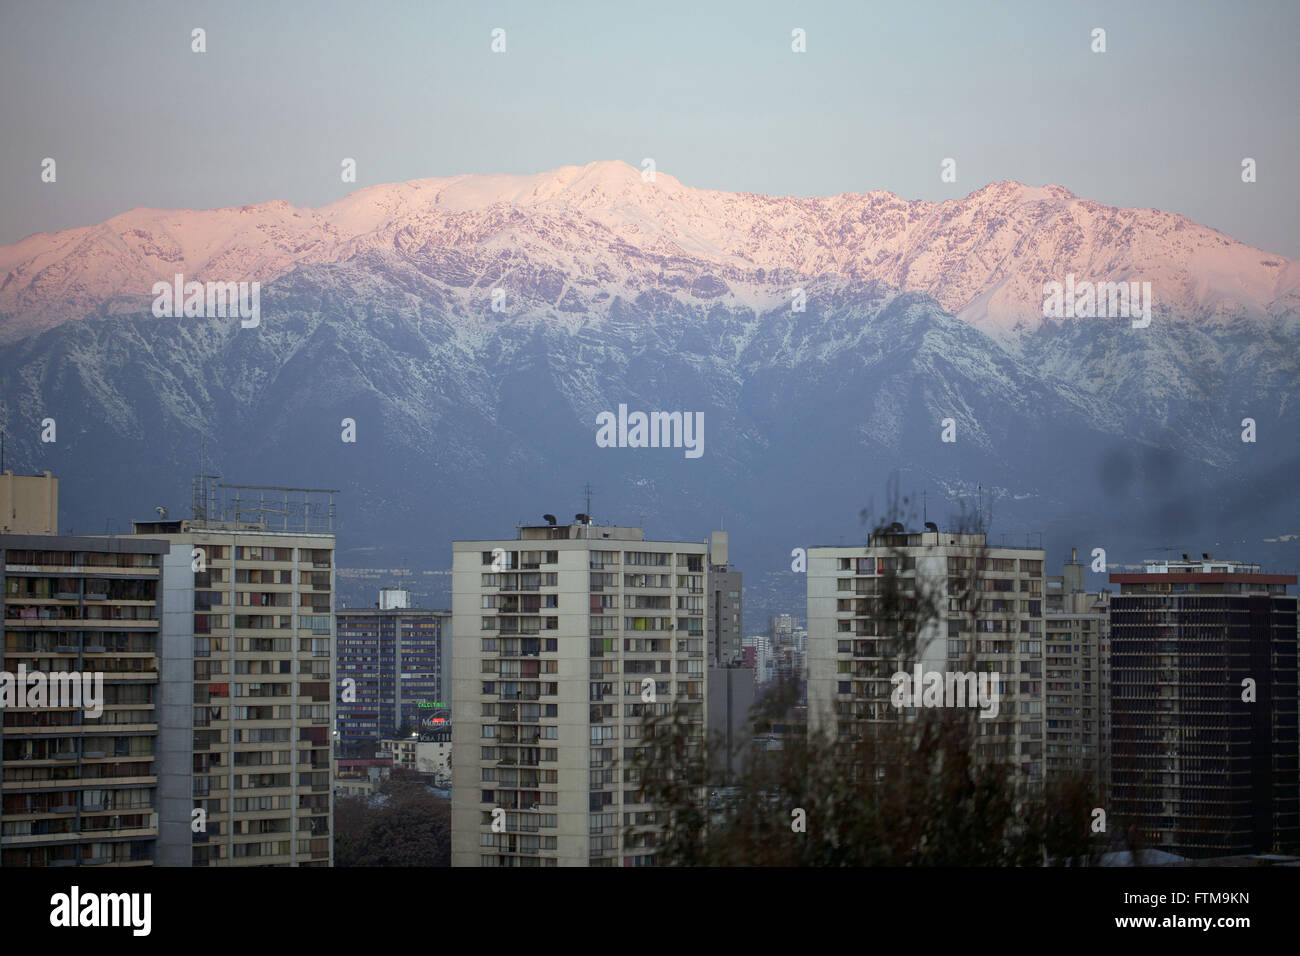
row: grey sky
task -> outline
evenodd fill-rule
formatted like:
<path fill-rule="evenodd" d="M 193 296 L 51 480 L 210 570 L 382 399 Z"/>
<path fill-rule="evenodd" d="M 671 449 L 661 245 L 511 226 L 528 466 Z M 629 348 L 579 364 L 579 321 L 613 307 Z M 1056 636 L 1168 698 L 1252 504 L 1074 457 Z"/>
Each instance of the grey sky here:
<path fill-rule="evenodd" d="M 5 90 L 0 148 L 0 241 L 96 222 L 138 205 L 199 208 L 280 200 L 318 206 L 364 185 L 469 172 L 531 172 L 603 159 L 655 159 L 659 169 L 698 187 L 804 196 L 884 188 L 910 199 L 962 196 L 995 179 L 1058 184 L 1103 203 L 1170 209 L 1272 252 L 1300 257 L 1297 94 L 1300 5 L 1294 2 L 884 3 L 762 2 L 546 3 L 226 2 L 17 3 L 5 0 L 0 16 L 0 82 Z M 939 182 L 940 161 L 951 155 L 959 165 L 956 185 Z M 1258 161 L 1258 183 L 1242 184 L 1239 164 L 1246 155 Z M 40 183 L 40 163 L 46 155 L 57 159 L 58 183 Z M 343 157 L 359 161 L 356 186 L 339 182 Z M 190 53 L 190 30 L 206 28 L 208 53 Z M 1106 28 L 1108 53 L 1090 52 L 1092 28 Z M 807 30 L 807 54 L 790 52 L 793 27 Z M 493 27 L 507 30 L 507 53 L 489 50 Z"/>

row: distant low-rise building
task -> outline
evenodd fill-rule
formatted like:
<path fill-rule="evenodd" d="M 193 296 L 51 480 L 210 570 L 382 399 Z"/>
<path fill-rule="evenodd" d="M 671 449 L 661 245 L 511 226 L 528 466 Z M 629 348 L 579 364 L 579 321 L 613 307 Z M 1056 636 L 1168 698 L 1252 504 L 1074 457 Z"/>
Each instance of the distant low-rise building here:
<path fill-rule="evenodd" d="M 335 759 L 335 778 L 334 791 L 336 795 L 347 796 L 371 796 L 391 774 L 393 764 L 391 758 L 373 758 L 369 759 Z"/>

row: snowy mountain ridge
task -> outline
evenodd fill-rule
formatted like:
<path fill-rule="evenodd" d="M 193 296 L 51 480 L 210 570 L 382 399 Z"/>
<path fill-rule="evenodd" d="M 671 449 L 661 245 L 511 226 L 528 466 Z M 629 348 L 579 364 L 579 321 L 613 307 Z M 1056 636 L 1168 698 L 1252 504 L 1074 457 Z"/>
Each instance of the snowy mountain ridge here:
<path fill-rule="evenodd" d="M 540 317 L 603 316 L 612 300 L 655 289 L 683 298 L 766 311 L 787 302 L 807 278 L 824 277 L 871 281 L 932 296 L 949 312 L 998 339 L 1015 339 L 1042 324 L 1043 284 L 1071 274 L 1094 281 L 1151 281 L 1156 315 L 1181 321 L 1220 323 L 1292 315 L 1300 304 L 1300 261 L 1262 252 L 1178 215 L 1156 210 L 1110 207 L 1078 197 L 1063 187 L 994 182 L 963 198 L 935 202 L 903 199 L 884 191 L 801 199 L 695 189 L 660 171 L 648 182 L 639 169 L 617 161 L 567 167 L 534 175 L 465 175 L 367 187 L 314 210 L 279 201 L 202 211 L 136 208 L 97 225 L 33 235 L 0 250 L 0 340 L 8 341 L 87 316 L 147 312 L 153 283 L 182 273 L 187 279 L 268 283 L 306 265 L 349 261 L 370 251 L 395 252 L 420 272 L 461 290 L 461 311 L 478 312 L 494 287 L 507 289 L 522 275 L 558 277 L 549 307 L 542 296 Z"/>

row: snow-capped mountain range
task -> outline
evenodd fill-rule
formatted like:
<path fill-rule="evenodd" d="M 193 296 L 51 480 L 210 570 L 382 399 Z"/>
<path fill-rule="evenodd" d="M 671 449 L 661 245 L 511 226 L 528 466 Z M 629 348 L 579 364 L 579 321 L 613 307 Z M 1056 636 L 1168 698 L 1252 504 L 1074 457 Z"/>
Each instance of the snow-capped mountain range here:
<path fill-rule="evenodd" d="M 532 175 L 467 175 L 369 187 L 315 210 L 279 202 L 201 211 L 136 208 L 97 225 L 32 236 L 0 249 L 0 339 L 8 340 L 89 314 L 136 313 L 150 302 L 153 283 L 181 273 L 189 280 L 272 282 L 300 265 L 346 261 L 367 250 L 393 251 L 415 264 L 461 261 L 467 309 L 481 278 L 496 277 L 508 288 L 512 263 L 520 259 L 565 278 L 550 306 L 554 315 L 601 315 L 612 295 L 675 287 L 684 295 L 725 305 L 765 309 L 789 299 L 799 278 L 835 276 L 927 293 L 954 315 L 993 335 L 1036 328 L 1043 319 L 1043 284 L 1073 275 L 1091 281 L 1151 281 L 1158 314 L 1209 321 L 1281 315 L 1300 306 L 1300 264 L 1257 250 L 1175 214 L 1146 209 L 1120 209 L 1079 198 L 1063 187 L 1000 182 L 947 202 L 907 201 L 885 191 L 801 199 L 694 189 L 659 171 L 651 181 L 627 163 L 608 161 Z"/>
<path fill-rule="evenodd" d="M 585 510 L 578 489 L 591 482 L 597 520 L 644 524 L 649 537 L 696 539 L 725 523 L 752 613 L 801 612 L 803 579 L 789 570 L 791 548 L 861 540 L 860 508 L 880 513 L 891 476 L 903 494 L 927 493 L 928 516 L 942 523 L 984 493 L 992 541 L 1043 542 L 1053 570 L 1072 548 L 1105 547 L 1113 564 L 1162 556 L 1157 549 L 1212 552 L 1285 570 L 1300 565 L 1300 513 L 1293 502 L 1300 438 L 1300 274 L 1295 261 L 1259 251 L 1169 212 L 1102 207 L 1060 188 L 999 183 L 946 203 L 908 202 L 883 192 L 801 200 L 700 190 L 614 162 L 527 176 L 465 176 L 372 187 L 313 211 L 278 202 L 203 212 L 136 209 L 99 225 L 28 238 L 0 250 L 0 408 L 8 468 L 60 475 L 62 528 L 95 533 L 166 507 L 185 515 L 202 433 L 210 467 L 234 482 L 340 488 L 342 566 L 447 568 L 453 538 L 509 537 L 511 522 Z M 596 447 L 596 416 L 621 405 L 704 414 L 704 454 L 694 461 L 673 450 Z M 1043 282 L 1077 280 L 1151 282 L 1155 321 L 1138 330 L 1126 318 L 1043 319 Z M 187 280 L 262 283 L 260 325 L 245 329 L 238 318 L 154 318 L 151 287 L 179 273 Z M 342 419 L 356 422 L 356 444 L 340 441 Z M 45 419 L 57 421 L 57 442 L 40 440 Z M 956 442 L 941 441 L 944 419 L 954 422 Z M 806 296 L 805 312 L 791 310 L 796 288 Z M 1258 440 L 1241 441 L 1246 417 Z"/>

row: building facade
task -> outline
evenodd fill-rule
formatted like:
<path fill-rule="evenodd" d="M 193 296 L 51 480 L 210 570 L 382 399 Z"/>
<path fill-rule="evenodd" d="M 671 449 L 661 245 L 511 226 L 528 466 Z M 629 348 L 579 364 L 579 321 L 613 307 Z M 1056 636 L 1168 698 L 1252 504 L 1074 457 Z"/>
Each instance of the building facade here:
<path fill-rule="evenodd" d="M 769 635 L 754 635 L 744 639 L 743 646 L 743 659 L 745 666 L 754 668 L 756 687 L 764 685 L 774 679 L 775 673 L 774 664 Z"/>
<path fill-rule="evenodd" d="M 454 542 L 453 549 L 453 866 L 652 866 L 659 826 L 656 808 L 643 802 L 636 760 L 644 751 L 644 721 L 675 708 L 700 729 L 691 741 L 702 748 L 705 727 L 707 548 L 703 543 L 646 541 L 640 528 L 594 525 L 584 514 L 571 525 L 523 526 L 515 539 Z"/>
<path fill-rule="evenodd" d="M 16 534 L 0 536 L 0 592 L 3 602 L 3 688 L 0 692 L 0 866 L 145 866 L 159 863 L 160 778 L 188 769 L 188 755 L 167 754 L 159 744 L 164 701 L 160 691 L 160 610 L 167 543 L 155 540 Z M 34 672 L 49 681 L 38 702 L 28 678 Z M 53 675 L 65 690 L 55 695 Z M 17 683 L 23 683 L 23 697 L 16 697 Z M 67 678 L 81 679 L 77 688 Z"/>
<path fill-rule="evenodd" d="M 1109 590 L 1086 592 L 1084 584 L 1084 567 L 1077 559 L 1077 549 L 1072 549 L 1071 560 L 1064 565 L 1062 575 L 1046 577 L 1044 615 L 1045 641 L 1045 774 L 1050 778 L 1080 771 L 1094 784 L 1099 800 L 1103 800 L 1109 771 L 1110 728 L 1109 719 Z"/>
<path fill-rule="evenodd" d="M 1297 849 L 1300 796 L 1300 739 L 1297 734 L 1297 598 L 1286 591 L 1297 575 L 1262 573 L 1258 565 L 1218 560 L 1205 553 L 1201 560 L 1147 561 L 1143 573 L 1112 573 L 1109 580 L 1121 588 L 1111 601 L 1112 756 L 1110 797 L 1114 813 L 1138 832 L 1145 846 L 1195 858 Z"/>
<path fill-rule="evenodd" d="M 135 522 L 136 535 L 168 541 L 161 625 L 164 652 L 160 677 L 165 705 L 161 730 L 168 748 L 187 756 L 184 772 L 160 781 L 164 804 L 176 804 L 165 816 L 161 863 L 176 866 L 329 866 L 332 860 L 331 740 L 335 715 L 334 534 L 269 530 L 264 523 L 197 520 Z M 191 811 L 199 811 L 202 827 L 191 827 Z"/>
<path fill-rule="evenodd" d="M 411 608 L 408 598 L 396 597 L 390 588 L 384 592 L 380 603 L 389 607 L 339 609 L 336 613 L 338 641 L 338 673 L 340 681 L 352 681 L 338 703 L 338 729 L 342 744 L 372 743 L 407 727 L 418 733 L 433 716 L 450 717 L 449 651 L 451 611 Z"/>
<path fill-rule="evenodd" d="M 888 532 L 871 535 L 866 547 L 815 547 L 808 550 L 808 717 L 810 729 L 825 728 L 848 740 L 867 732 L 871 724 L 895 721 L 891 679 L 894 673 L 969 671 L 992 673 L 999 700 L 997 716 L 979 720 L 978 755 L 1010 762 L 1028 793 L 1040 788 L 1043 776 L 1043 550 L 988 546 L 984 533 L 939 532 L 933 524 L 924 533 L 908 532 L 897 524 Z M 901 659 L 890 652 L 899 624 L 882 615 L 880 600 L 892 587 L 906 600 L 927 594 L 933 602 L 933 616 L 920 622 L 911 659 Z"/>
<path fill-rule="evenodd" d="M 707 610 L 709 623 L 708 651 L 710 664 L 714 666 L 733 666 L 740 663 L 743 631 L 743 574 L 731 566 L 729 558 L 729 539 L 727 533 L 719 531 L 711 534 L 708 560 L 709 566 L 709 582 Z"/>

